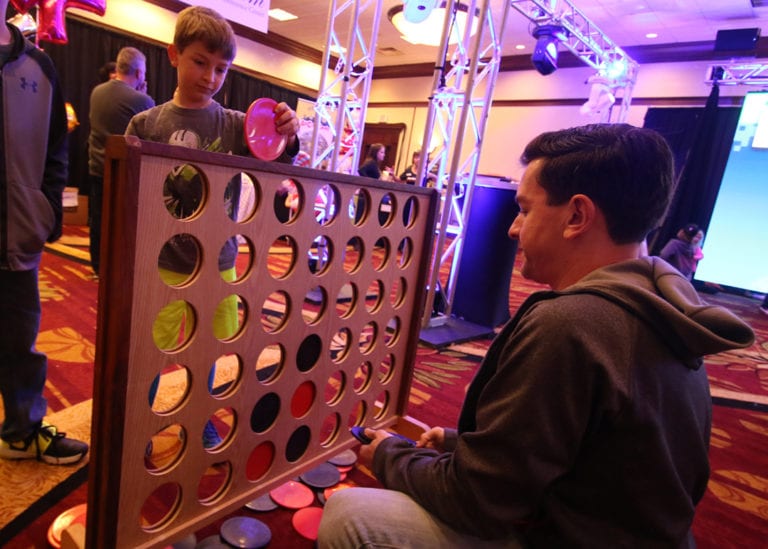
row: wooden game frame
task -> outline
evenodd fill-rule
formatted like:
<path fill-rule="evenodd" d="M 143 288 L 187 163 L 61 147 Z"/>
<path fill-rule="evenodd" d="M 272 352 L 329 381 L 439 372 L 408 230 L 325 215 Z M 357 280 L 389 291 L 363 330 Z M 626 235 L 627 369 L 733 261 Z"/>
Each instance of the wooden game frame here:
<path fill-rule="evenodd" d="M 98 315 L 86 543 L 88 547 L 159 547 L 168 545 L 356 444 L 347 429 L 354 424 L 386 428 L 404 423 L 432 249 L 438 194 L 430 189 L 143 141 L 114 135 L 108 141 L 105 169 L 102 259 Z M 205 190 L 199 211 L 185 220 L 172 217 L 163 199 L 163 184 L 170 171 L 189 164 L 204 174 Z M 169 286 L 158 274 L 158 253 L 170 237 L 180 233 L 192 235 L 200 246 L 199 267 L 187 282 Z M 165 304 L 179 300 L 189 303 L 196 313 L 196 329 L 179 349 L 157 349 L 151 326 Z M 243 277 L 232 284 L 219 275 L 216 250 L 234 234 L 247 243 L 251 261 Z M 182 365 L 186 376 L 177 405 L 158 413 L 150 403 L 153 383 L 168 364 Z M 255 185 L 255 212 L 235 222 L 222 205 L 231 178 L 244 173 Z M 242 326 L 234 337 L 219 341 L 208 332 L 218 303 L 234 293 L 240 301 Z M 232 425 L 225 442 L 211 452 L 199 440 L 207 420 L 224 407 L 230 414 Z M 150 458 L 157 435 L 170 426 L 179 426 L 176 456 L 156 471 Z M 222 394 L 213 394 L 205 381 L 213 363 L 221 356 L 236 356 L 233 380 Z M 289 221 L 278 219 L 272 200 L 288 178 L 295 183 L 301 203 Z M 277 279 L 268 269 L 267 260 L 276 241 L 292 242 L 294 263 Z M 276 377 L 265 380 L 254 375 L 260 351 L 271 344 L 283 351 Z M 321 222 L 315 207 L 318 193 L 329 192 L 339 200 Z M 319 295 L 318 315 L 309 322 L 300 310 L 311 292 Z M 170 500 L 160 521 L 148 520 L 146 509 L 152 500 Z M 267 427 L 259 428 L 267 396 L 275 413 Z M 344 288 L 358 290 L 348 299 L 353 306 L 341 316 L 337 308 L 346 298 Z M 349 267 L 341 257 L 356 249 L 359 263 Z M 276 313 L 268 308 L 274 294 L 286 298 Z M 219 488 L 200 497 L 209 477 L 217 480 Z M 325 270 L 317 270 L 318 245 L 322 244 Z M 281 316 L 276 326 L 265 324 L 264 317 Z M 305 365 L 299 357 L 309 348 L 311 357 Z"/>

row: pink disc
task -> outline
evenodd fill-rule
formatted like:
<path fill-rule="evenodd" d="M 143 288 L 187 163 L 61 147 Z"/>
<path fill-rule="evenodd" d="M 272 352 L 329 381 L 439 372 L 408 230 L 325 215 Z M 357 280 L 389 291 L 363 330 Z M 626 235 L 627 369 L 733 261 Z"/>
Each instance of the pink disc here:
<path fill-rule="evenodd" d="M 56 517 L 51 524 L 47 533 L 48 542 L 55 548 L 61 548 L 61 535 L 63 531 L 72 525 L 77 523 L 85 525 L 87 510 L 86 504 L 82 503 L 66 510 Z"/>
<path fill-rule="evenodd" d="M 297 511 L 292 518 L 292 525 L 299 534 L 310 540 L 317 540 L 319 525 L 322 517 L 323 509 L 319 507 L 307 507 Z"/>
<path fill-rule="evenodd" d="M 307 507 L 313 503 L 315 498 L 314 494 L 310 488 L 300 482 L 291 480 L 276 488 L 269 492 L 270 497 L 278 504 L 284 507 L 292 509 L 298 509 Z"/>
<path fill-rule="evenodd" d="M 277 102 L 270 98 L 262 98 L 254 101 L 249 107 L 246 113 L 244 124 L 245 139 L 252 154 L 256 157 L 263 160 L 273 160 L 279 157 L 285 149 L 287 142 L 287 137 L 276 132 L 275 124 L 275 116 L 274 112 Z"/>

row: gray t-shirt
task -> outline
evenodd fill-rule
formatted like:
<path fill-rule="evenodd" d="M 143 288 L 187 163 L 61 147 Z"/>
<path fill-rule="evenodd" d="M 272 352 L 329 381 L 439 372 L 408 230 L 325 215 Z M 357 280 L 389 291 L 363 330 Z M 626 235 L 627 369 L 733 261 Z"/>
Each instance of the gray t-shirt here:
<path fill-rule="evenodd" d="M 244 156 L 250 156 L 250 151 L 246 143 L 243 129 L 245 114 L 239 111 L 224 108 L 217 101 L 212 101 L 210 105 L 203 109 L 185 109 L 168 102 L 138 114 L 131 120 L 125 133 L 129 135 L 135 135 L 141 139 L 215 152 L 229 153 Z"/>

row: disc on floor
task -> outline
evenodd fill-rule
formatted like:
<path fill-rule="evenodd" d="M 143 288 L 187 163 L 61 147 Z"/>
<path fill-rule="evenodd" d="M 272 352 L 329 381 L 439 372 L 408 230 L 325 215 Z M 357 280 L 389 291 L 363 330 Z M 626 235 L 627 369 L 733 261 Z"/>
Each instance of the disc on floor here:
<path fill-rule="evenodd" d="M 72 507 L 66 510 L 56 517 L 49 527 L 47 534 L 47 539 L 51 546 L 57 549 L 61 547 L 61 535 L 64 530 L 70 526 L 77 523 L 85 525 L 87 510 L 87 504 L 83 503 Z"/>
<path fill-rule="evenodd" d="M 299 509 L 311 505 L 314 500 L 314 494 L 310 488 L 300 482 L 291 480 L 276 488 L 270 492 L 270 496 L 275 502 L 284 507 L 292 509 Z"/>
<path fill-rule="evenodd" d="M 245 504 L 245 507 L 253 511 L 262 512 L 266 512 L 271 511 L 277 508 L 278 504 L 274 501 L 268 493 L 267 493 Z"/>
<path fill-rule="evenodd" d="M 296 511 L 292 518 L 292 524 L 295 530 L 302 536 L 313 541 L 317 539 L 319 526 L 322 517 L 323 509 L 319 507 L 307 507 Z"/>
<path fill-rule="evenodd" d="M 349 449 L 335 456 L 328 460 L 328 462 L 334 465 L 342 467 L 350 466 L 354 465 L 357 461 L 358 457 L 355 451 L 351 449 Z"/>
<path fill-rule="evenodd" d="M 321 463 L 320 465 L 300 475 L 300 479 L 306 484 L 312 488 L 321 489 L 327 488 L 338 483 L 340 479 L 340 473 L 337 467 L 329 463 Z"/>
<path fill-rule="evenodd" d="M 264 547 L 270 542 L 272 536 L 269 527 L 261 521 L 250 517 L 239 516 L 228 519 L 222 525 L 220 529 L 220 533 L 223 540 L 230 545 L 238 548 L 249 549 L 256 549 Z"/>
<path fill-rule="evenodd" d="M 230 549 L 230 546 L 222 541 L 220 535 L 216 534 L 207 537 L 196 544 L 195 549 Z"/>

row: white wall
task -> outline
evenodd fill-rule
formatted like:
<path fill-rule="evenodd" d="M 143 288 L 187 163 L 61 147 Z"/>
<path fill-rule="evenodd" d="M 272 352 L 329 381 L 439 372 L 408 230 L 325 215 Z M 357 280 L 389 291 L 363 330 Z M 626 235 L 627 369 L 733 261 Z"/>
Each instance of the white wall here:
<path fill-rule="evenodd" d="M 579 105 L 587 99 L 589 91 L 587 80 L 595 71 L 587 66 L 578 68 L 561 69 L 546 77 L 533 70 L 500 73 L 493 91 L 494 104 L 490 111 L 482 146 L 478 173 L 519 178 L 520 170 L 518 159 L 528 141 L 540 133 L 598 121 L 598 119 L 579 114 Z M 703 82 L 710 62 L 641 65 L 632 96 L 633 102 L 628 112 L 626 122 L 642 127 L 649 100 L 663 107 L 665 100 L 679 107 L 681 98 L 688 99 L 682 103 L 702 107 L 712 88 Z M 368 122 L 404 122 L 408 129 L 406 143 L 410 143 L 401 154 L 400 164 L 406 164 L 412 150 L 421 149 L 427 107 L 426 102 L 432 91 L 432 77 L 374 80 L 369 100 Z M 720 97 L 743 96 L 748 91 L 747 86 L 721 86 Z M 549 100 L 578 100 L 574 105 L 543 105 L 538 103 Z M 399 102 L 420 103 L 423 105 L 398 108 L 392 105 Z"/>

